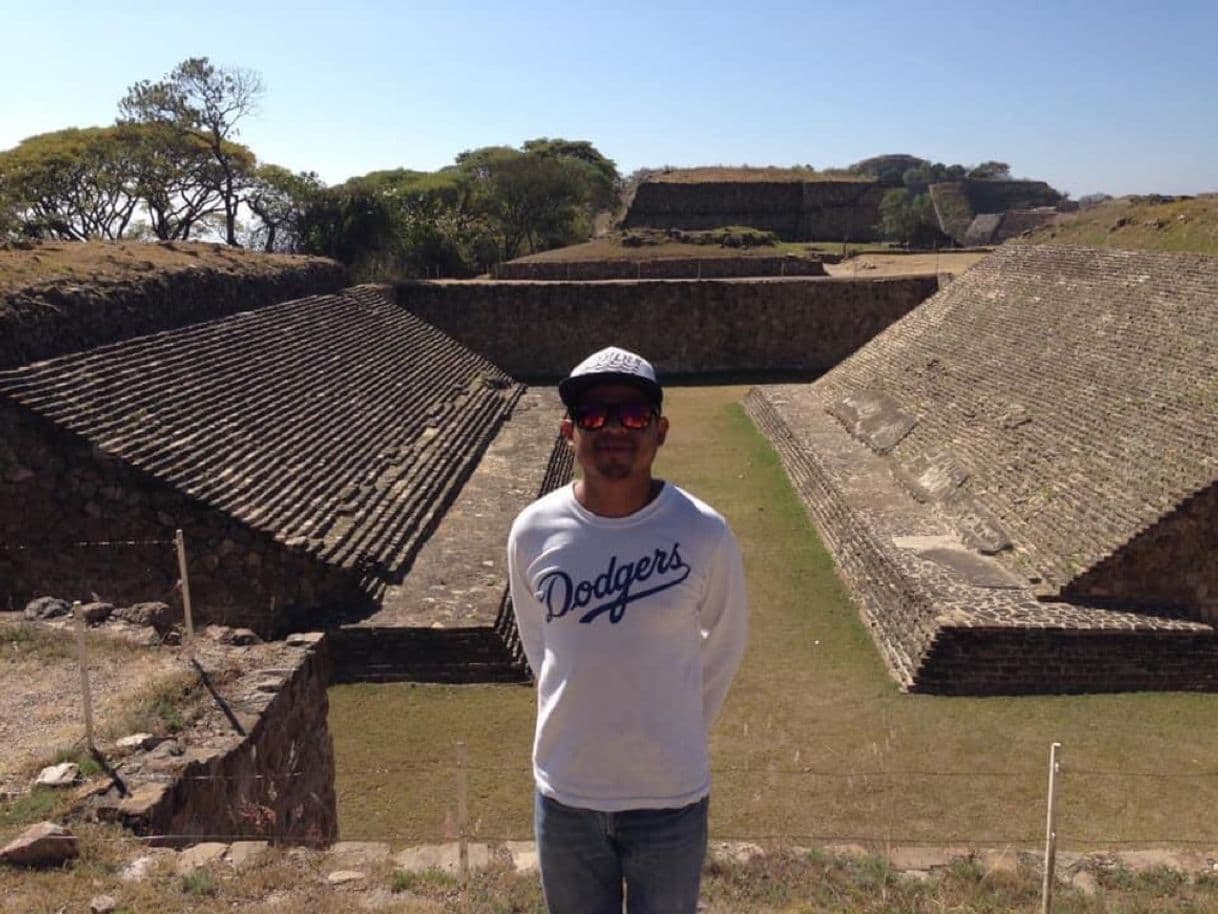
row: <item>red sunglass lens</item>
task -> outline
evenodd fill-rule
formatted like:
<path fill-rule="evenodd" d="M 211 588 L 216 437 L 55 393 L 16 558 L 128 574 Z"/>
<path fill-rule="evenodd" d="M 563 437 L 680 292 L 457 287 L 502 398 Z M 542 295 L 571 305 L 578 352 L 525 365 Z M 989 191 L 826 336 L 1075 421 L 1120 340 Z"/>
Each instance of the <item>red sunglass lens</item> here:
<path fill-rule="evenodd" d="M 572 416 L 577 426 L 582 430 L 594 431 L 606 427 L 611 417 L 615 418 L 622 427 L 629 430 L 641 430 L 650 426 L 655 410 L 650 404 L 642 402 L 630 402 L 615 404 L 589 402 L 580 405 L 573 412 Z"/>
<path fill-rule="evenodd" d="M 633 430 L 639 430 L 647 427 L 651 423 L 652 409 L 649 404 L 641 403 L 625 403 L 619 405 L 617 409 L 618 418 L 623 427 Z"/>
<path fill-rule="evenodd" d="M 609 419 L 609 409 L 605 404 L 595 403 L 587 403 L 579 405 L 574 413 L 575 424 L 582 430 L 597 430 L 603 427 Z"/>

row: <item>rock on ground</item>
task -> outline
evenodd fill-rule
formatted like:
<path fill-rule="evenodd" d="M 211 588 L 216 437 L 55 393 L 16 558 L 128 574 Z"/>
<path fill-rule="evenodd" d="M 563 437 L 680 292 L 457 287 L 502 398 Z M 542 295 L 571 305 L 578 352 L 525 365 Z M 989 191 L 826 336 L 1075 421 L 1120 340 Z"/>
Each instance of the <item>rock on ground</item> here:
<path fill-rule="evenodd" d="M 59 598 L 46 596 L 37 598 L 28 602 L 24 609 L 24 617 L 28 620 L 40 620 L 69 615 L 71 611 L 71 606 L 67 601 Z"/>
<path fill-rule="evenodd" d="M 80 773 L 78 764 L 67 762 L 42 768 L 33 785 L 57 788 L 72 786 L 79 778 Z"/>
<path fill-rule="evenodd" d="M 30 867 L 44 867 L 57 866 L 70 859 L 76 858 L 79 854 L 77 838 L 71 831 L 54 823 L 44 821 L 31 826 L 17 838 L 0 850 L 0 861 L 12 865 Z"/>

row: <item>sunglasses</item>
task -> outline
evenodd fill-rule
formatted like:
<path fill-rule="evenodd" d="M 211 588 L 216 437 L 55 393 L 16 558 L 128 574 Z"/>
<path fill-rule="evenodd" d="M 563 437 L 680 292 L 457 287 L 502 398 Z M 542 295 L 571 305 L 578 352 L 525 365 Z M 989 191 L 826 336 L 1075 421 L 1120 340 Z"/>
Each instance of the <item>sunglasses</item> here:
<path fill-rule="evenodd" d="M 660 411 L 650 403 L 642 401 L 630 401 L 619 403 L 604 403 L 596 401 L 586 401 L 571 409 L 571 417 L 577 428 L 586 431 L 595 431 L 603 428 L 614 418 L 625 430 L 640 430 L 648 428 Z"/>

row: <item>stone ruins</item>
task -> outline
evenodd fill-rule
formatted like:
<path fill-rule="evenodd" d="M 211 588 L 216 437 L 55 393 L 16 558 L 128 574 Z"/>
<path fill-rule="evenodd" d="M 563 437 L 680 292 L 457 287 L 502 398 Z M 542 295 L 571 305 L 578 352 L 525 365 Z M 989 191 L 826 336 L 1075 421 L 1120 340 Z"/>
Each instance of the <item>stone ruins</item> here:
<path fill-rule="evenodd" d="M 42 594 L 128 603 L 171 595 L 179 572 L 167 539 L 185 530 L 197 622 L 250 628 L 265 637 L 325 628 L 335 679 L 517 680 L 525 674 L 506 599 L 502 544 L 513 515 L 530 500 L 571 478 L 571 457 L 556 435 L 561 408 L 550 386 L 577 354 L 612 342 L 646 351 L 668 378 L 781 371 L 816 382 L 759 386 L 748 395 L 747 410 L 773 442 L 848 580 L 893 674 L 906 689 L 960 694 L 1218 687 L 1218 485 L 1218 351 L 1215 347 L 1218 262 L 1203 257 L 1008 245 L 941 290 L 935 278 L 415 283 L 350 288 L 205 320 L 0 371 L 0 594 L 14 609 Z M 114 550 L 75 550 L 81 540 L 147 543 Z"/>
<path fill-rule="evenodd" d="M 1055 221 L 1062 197 L 1045 182 L 1025 180 L 966 179 L 961 181 L 943 182 L 930 185 L 929 194 L 939 229 L 956 243 L 968 246 L 999 245 L 1027 231 Z"/>
<path fill-rule="evenodd" d="M 850 584 L 893 675 L 908 689 L 944 693 L 1076 692 L 1139 689 L 1215 689 L 1218 683 L 1218 422 L 1218 260 L 1197 256 L 1018 245 L 1003 247 L 814 383 L 757 388 L 748 395 L 748 411 L 771 438 Z"/>
<path fill-rule="evenodd" d="M 369 612 L 386 589 L 399 584 L 436 523 L 511 412 L 524 389 L 499 369 L 397 306 L 379 288 L 359 287 L 338 294 L 313 296 L 28 365 L 0 374 L 0 475 L 6 482 L 0 542 L 28 547 L 0 552 L 0 577 L 16 605 L 37 594 L 104 592 L 111 602 L 140 598 L 172 586 L 177 574 L 172 552 L 161 544 L 132 550 L 72 550 L 72 541 L 163 541 L 182 527 L 190 553 L 190 584 L 200 615 L 197 621 L 249 627 L 265 637 Z"/>

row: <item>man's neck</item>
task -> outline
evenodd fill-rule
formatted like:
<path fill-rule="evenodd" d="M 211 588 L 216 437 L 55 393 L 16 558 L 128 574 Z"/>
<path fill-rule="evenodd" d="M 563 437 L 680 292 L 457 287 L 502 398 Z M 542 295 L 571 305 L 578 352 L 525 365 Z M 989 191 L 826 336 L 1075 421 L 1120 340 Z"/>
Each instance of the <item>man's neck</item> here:
<path fill-rule="evenodd" d="M 593 477 L 577 480 L 574 485 L 574 495 L 579 504 L 592 513 L 604 517 L 628 517 L 645 507 L 658 496 L 664 484 L 662 480 L 646 476 L 638 479 L 618 480 L 603 480 Z"/>

